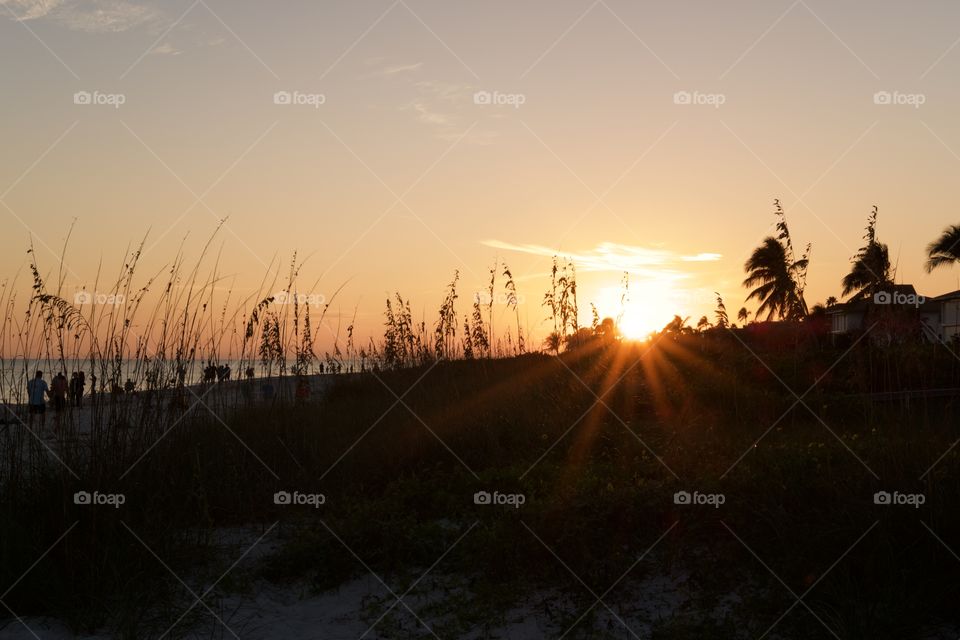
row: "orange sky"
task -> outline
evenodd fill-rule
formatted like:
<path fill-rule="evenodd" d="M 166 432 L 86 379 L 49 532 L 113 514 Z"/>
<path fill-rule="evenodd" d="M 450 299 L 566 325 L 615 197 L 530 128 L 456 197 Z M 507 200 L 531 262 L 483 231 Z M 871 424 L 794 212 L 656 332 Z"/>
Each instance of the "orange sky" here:
<path fill-rule="evenodd" d="M 53 269 L 71 221 L 77 220 L 65 269 L 67 287 L 91 289 L 100 260 L 114 273 L 128 247 L 148 233 L 143 275 L 169 264 L 183 239 L 189 263 L 223 217 L 229 219 L 216 244 L 225 285 L 244 295 L 255 290 L 272 260 L 284 270 L 294 250 L 307 259 L 302 282 L 317 283 L 308 294 L 326 297 L 346 282 L 339 299 L 346 315 L 357 305 L 359 333 L 379 332 L 384 297 L 397 289 L 431 319 L 454 269 L 461 270 L 463 296 L 484 287 L 488 265 L 499 255 L 514 270 L 530 329 L 544 334 L 542 299 L 551 254 L 574 256 L 580 269 L 582 321 L 589 322 L 589 302 L 615 316 L 621 272 L 631 270 L 634 314 L 653 329 L 675 313 L 697 317 L 713 310 L 712 291 L 720 291 L 734 314 L 744 300 L 742 265 L 751 249 L 771 230 L 773 197 L 783 201 L 797 246 L 813 242 L 807 298 L 811 304 L 836 294 L 871 207 L 880 206 L 879 239 L 889 244 L 899 279 L 930 295 L 958 288 L 959 270 L 923 274 L 923 248 L 948 224 L 960 222 L 954 203 L 959 161 L 960 4 L 945 2 L 675 2 L 652 6 L 619 0 L 464 3 L 429 1 L 251 3 L 112 0 L 0 0 L 0 87 L 4 152 L 0 158 L 0 280 L 28 295 L 27 247 L 32 238 L 44 269 Z"/>

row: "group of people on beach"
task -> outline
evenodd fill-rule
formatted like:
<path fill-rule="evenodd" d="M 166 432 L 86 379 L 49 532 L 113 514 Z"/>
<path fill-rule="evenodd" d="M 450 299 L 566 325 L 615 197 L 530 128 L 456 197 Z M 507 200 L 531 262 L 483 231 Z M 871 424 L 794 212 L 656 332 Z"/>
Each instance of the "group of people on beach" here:
<path fill-rule="evenodd" d="M 68 405 L 82 410 L 87 381 L 85 371 L 74 371 L 68 382 L 65 371 L 58 373 L 48 385 L 41 370 L 37 370 L 33 379 L 27 381 L 27 389 L 29 413 L 29 427 L 33 425 L 34 417 L 39 416 L 41 429 L 45 426 L 47 402 L 48 398 L 55 413 L 57 428 L 60 423 L 62 414 Z M 122 387 L 116 382 L 112 384 L 111 394 L 135 393 L 136 384 L 129 378 Z M 91 373 L 91 383 L 90 398 L 95 401 L 97 390 L 97 376 Z"/>
<path fill-rule="evenodd" d="M 205 383 L 212 382 L 220 382 L 229 381 L 232 376 L 232 371 L 230 365 L 216 365 L 211 362 L 204 369 L 204 377 L 203 379 Z"/>
<path fill-rule="evenodd" d="M 74 371 L 69 380 L 63 371 L 56 374 L 48 385 L 41 370 L 37 370 L 34 377 L 27 382 L 29 426 L 33 426 L 35 416 L 39 419 L 41 430 L 46 427 L 46 414 L 48 401 L 55 414 L 55 430 L 59 429 L 64 411 L 69 406 L 82 410 L 87 386 L 87 377 L 84 371 Z M 230 364 L 217 365 L 210 362 L 203 370 L 203 383 L 231 381 L 232 371 Z M 119 379 L 112 381 L 108 387 L 111 397 L 137 394 L 137 385 L 129 378 L 120 386 Z M 294 394 L 297 403 L 306 402 L 310 396 L 310 384 L 306 377 L 299 375 Z M 240 387 L 243 394 L 249 401 L 254 396 L 251 384 L 255 376 L 254 367 L 250 366 L 243 371 L 246 382 Z M 263 399 L 273 401 L 276 391 L 269 376 L 263 382 L 260 392 Z M 91 373 L 89 395 L 91 403 L 95 403 L 98 397 L 97 376 Z M 185 385 L 186 371 L 183 367 L 178 367 L 176 378 L 170 381 L 179 389 Z M 326 370 L 330 373 L 340 373 L 340 366 L 332 364 Z M 98 391 L 105 394 L 107 385 L 102 383 Z M 325 373 L 324 365 L 319 363 L 319 374 Z M 150 375 L 147 379 L 149 389 Z"/>
<path fill-rule="evenodd" d="M 74 371 L 69 383 L 64 372 L 57 373 L 49 386 L 43 376 L 43 372 L 38 370 L 33 378 L 27 382 L 27 387 L 29 410 L 29 418 L 31 427 L 35 416 L 39 416 L 41 428 L 45 426 L 46 402 L 48 397 L 56 414 L 57 422 L 59 424 L 61 414 L 69 402 L 74 406 L 81 407 L 86 383 L 85 373 Z"/>

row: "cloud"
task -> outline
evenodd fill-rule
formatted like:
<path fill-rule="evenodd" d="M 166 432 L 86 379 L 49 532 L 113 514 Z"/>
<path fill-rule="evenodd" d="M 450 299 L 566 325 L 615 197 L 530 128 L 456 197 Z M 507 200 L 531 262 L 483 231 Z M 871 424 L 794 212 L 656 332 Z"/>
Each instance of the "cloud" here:
<path fill-rule="evenodd" d="M 56 15 L 57 19 L 70 29 L 93 33 L 120 32 L 142 25 L 155 19 L 159 15 L 151 8 L 122 0 L 96 0 L 92 2 L 73 2 L 64 6 Z"/>
<path fill-rule="evenodd" d="M 422 80 L 415 84 L 416 88 L 424 95 L 430 96 L 436 99 L 452 103 L 461 103 L 472 99 L 474 87 L 468 84 L 456 83 L 449 83 L 427 80 Z"/>
<path fill-rule="evenodd" d="M 503 250 L 548 257 L 563 256 L 572 260 L 580 270 L 591 272 L 628 272 L 633 274 L 670 280 L 687 279 L 691 275 L 676 267 L 683 263 L 696 262 L 710 262 L 720 260 L 723 255 L 716 253 L 700 253 L 692 255 L 683 255 L 664 249 L 621 244 L 608 242 L 602 243 L 590 250 L 571 253 L 554 248 L 535 244 L 516 244 L 493 239 L 481 241 L 484 245 Z"/>
<path fill-rule="evenodd" d="M 402 73 L 410 72 L 419 70 L 423 65 L 422 61 L 417 63 L 412 64 L 389 66 L 380 71 L 380 75 L 394 75 Z"/>
<path fill-rule="evenodd" d="M 41 18 L 46 16 L 63 4 L 63 0 L 0 0 L 0 4 L 11 13 L 18 20 L 32 20 Z"/>
<path fill-rule="evenodd" d="M 435 135 L 442 140 L 450 142 L 459 140 L 464 143 L 482 146 L 493 144 L 498 136 L 497 132 L 468 126 L 465 119 L 461 116 L 463 107 L 472 104 L 474 88 L 470 84 L 449 83 L 427 80 L 415 82 L 414 87 L 419 95 L 403 108 L 415 110 L 419 122 L 434 128 Z"/>
<path fill-rule="evenodd" d="M 418 113 L 417 117 L 419 121 L 425 124 L 447 127 L 451 125 L 454 118 L 450 115 L 442 113 L 438 111 L 434 111 L 430 103 L 424 100 L 418 99 L 410 103 L 409 107 Z"/>
<path fill-rule="evenodd" d="M 181 51 L 172 46 L 170 43 L 163 43 L 155 48 L 149 53 L 152 55 L 179 55 Z"/>
<path fill-rule="evenodd" d="M 473 105 L 473 95 L 476 88 L 468 84 L 417 79 L 417 73 L 424 67 L 422 62 L 413 63 L 385 64 L 385 58 L 380 57 L 366 60 L 366 66 L 380 66 L 380 69 L 363 77 L 396 78 L 405 86 L 415 91 L 415 97 L 400 106 L 400 110 L 413 112 L 418 123 L 433 129 L 433 134 L 438 138 L 447 142 L 459 141 L 463 143 L 481 146 L 493 144 L 499 135 L 497 132 L 471 127 L 463 116 L 464 109 Z"/>
<path fill-rule="evenodd" d="M 699 262 L 716 261 L 722 258 L 722 254 L 714 253 L 700 253 L 695 255 L 689 256 L 683 256 L 681 259 L 686 262 Z"/>
<path fill-rule="evenodd" d="M 359 77 L 363 78 L 400 76 L 412 73 L 420 70 L 423 65 L 422 61 L 415 63 L 409 63 L 391 64 L 370 72 L 364 74 Z M 380 66 L 384 64 L 385 59 L 381 57 L 368 60 L 365 63 L 367 67 Z"/>
<path fill-rule="evenodd" d="M 121 32 L 153 21 L 159 17 L 158 12 L 149 6 L 124 0 L 0 0 L 2 4 L 16 20 L 29 20 L 50 19 L 71 30 L 93 33 Z"/>

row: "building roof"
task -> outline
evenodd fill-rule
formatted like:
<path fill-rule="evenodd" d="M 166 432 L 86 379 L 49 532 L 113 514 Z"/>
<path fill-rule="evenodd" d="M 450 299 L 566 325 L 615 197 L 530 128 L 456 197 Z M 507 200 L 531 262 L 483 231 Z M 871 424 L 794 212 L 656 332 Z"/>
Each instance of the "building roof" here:
<path fill-rule="evenodd" d="M 872 297 L 862 296 L 858 296 L 845 303 L 839 303 L 826 309 L 827 314 L 834 314 L 864 311 L 873 304 Z M 917 293 L 915 287 L 911 284 L 895 284 L 884 289 L 887 293 L 921 297 Z M 932 299 L 928 297 L 924 297 L 925 301 L 922 307 L 926 308 Z M 960 298 L 960 290 L 955 292 Z M 898 305 L 901 306 L 914 306 L 912 305 Z M 942 296 L 935 299 L 939 300 Z M 952 294 L 944 294 L 948 296 Z"/>
<path fill-rule="evenodd" d="M 846 313 L 856 311 L 861 311 L 865 310 L 868 304 L 867 300 L 863 299 L 858 299 L 843 303 L 838 303 L 830 307 L 826 307 L 826 314 L 835 314 Z"/>
<path fill-rule="evenodd" d="M 885 288 L 885 291 L 890 291 L 888 292 L 908 295 L 917 295 L 917 292 L 914 286 L 910 284 L 895 284 L 891 287 Z"/>
<path fill-rule="evenodd" d="M 951 292 L 939 295 L 933 298 L 933 300 L 938 301 L 943 301 L 947 300 L 960 298 L 960 290 L 956 290 Z"/>

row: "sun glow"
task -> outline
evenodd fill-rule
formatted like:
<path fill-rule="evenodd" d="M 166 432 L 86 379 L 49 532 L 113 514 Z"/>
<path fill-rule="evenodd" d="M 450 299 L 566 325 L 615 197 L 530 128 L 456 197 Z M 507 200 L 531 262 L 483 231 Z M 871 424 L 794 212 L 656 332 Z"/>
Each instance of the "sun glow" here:
<path fill-rule="evenodd" d="M 666 324 L 668 320 L 659 321 L 659 315 L 652 310 L 642 308 L 639 304 L 633 303 L 626 310 L 620 322 L 619 329 L 624 338 L 631 340 L 642 340 L 651 334 L 651 333 L 660 329 Z"/>
<path fill-rule="evenodd" d="M 667 281 L 648 280 L 641 282 L 631 282 L 628 300 L 621 304 L 622 290 L 618 287 L 604 287 L 599 290 L 597 306 L 601 318 L 607 316 L 615 319 L 622 313 L 619 323 L 619 329 L 624 338 L 631 340 L 644 340 L 652 333 L 660 330 L 672 320 L 675 315 L 689 315 L 691 295 L 676 288 L 676 283 Z"/>

